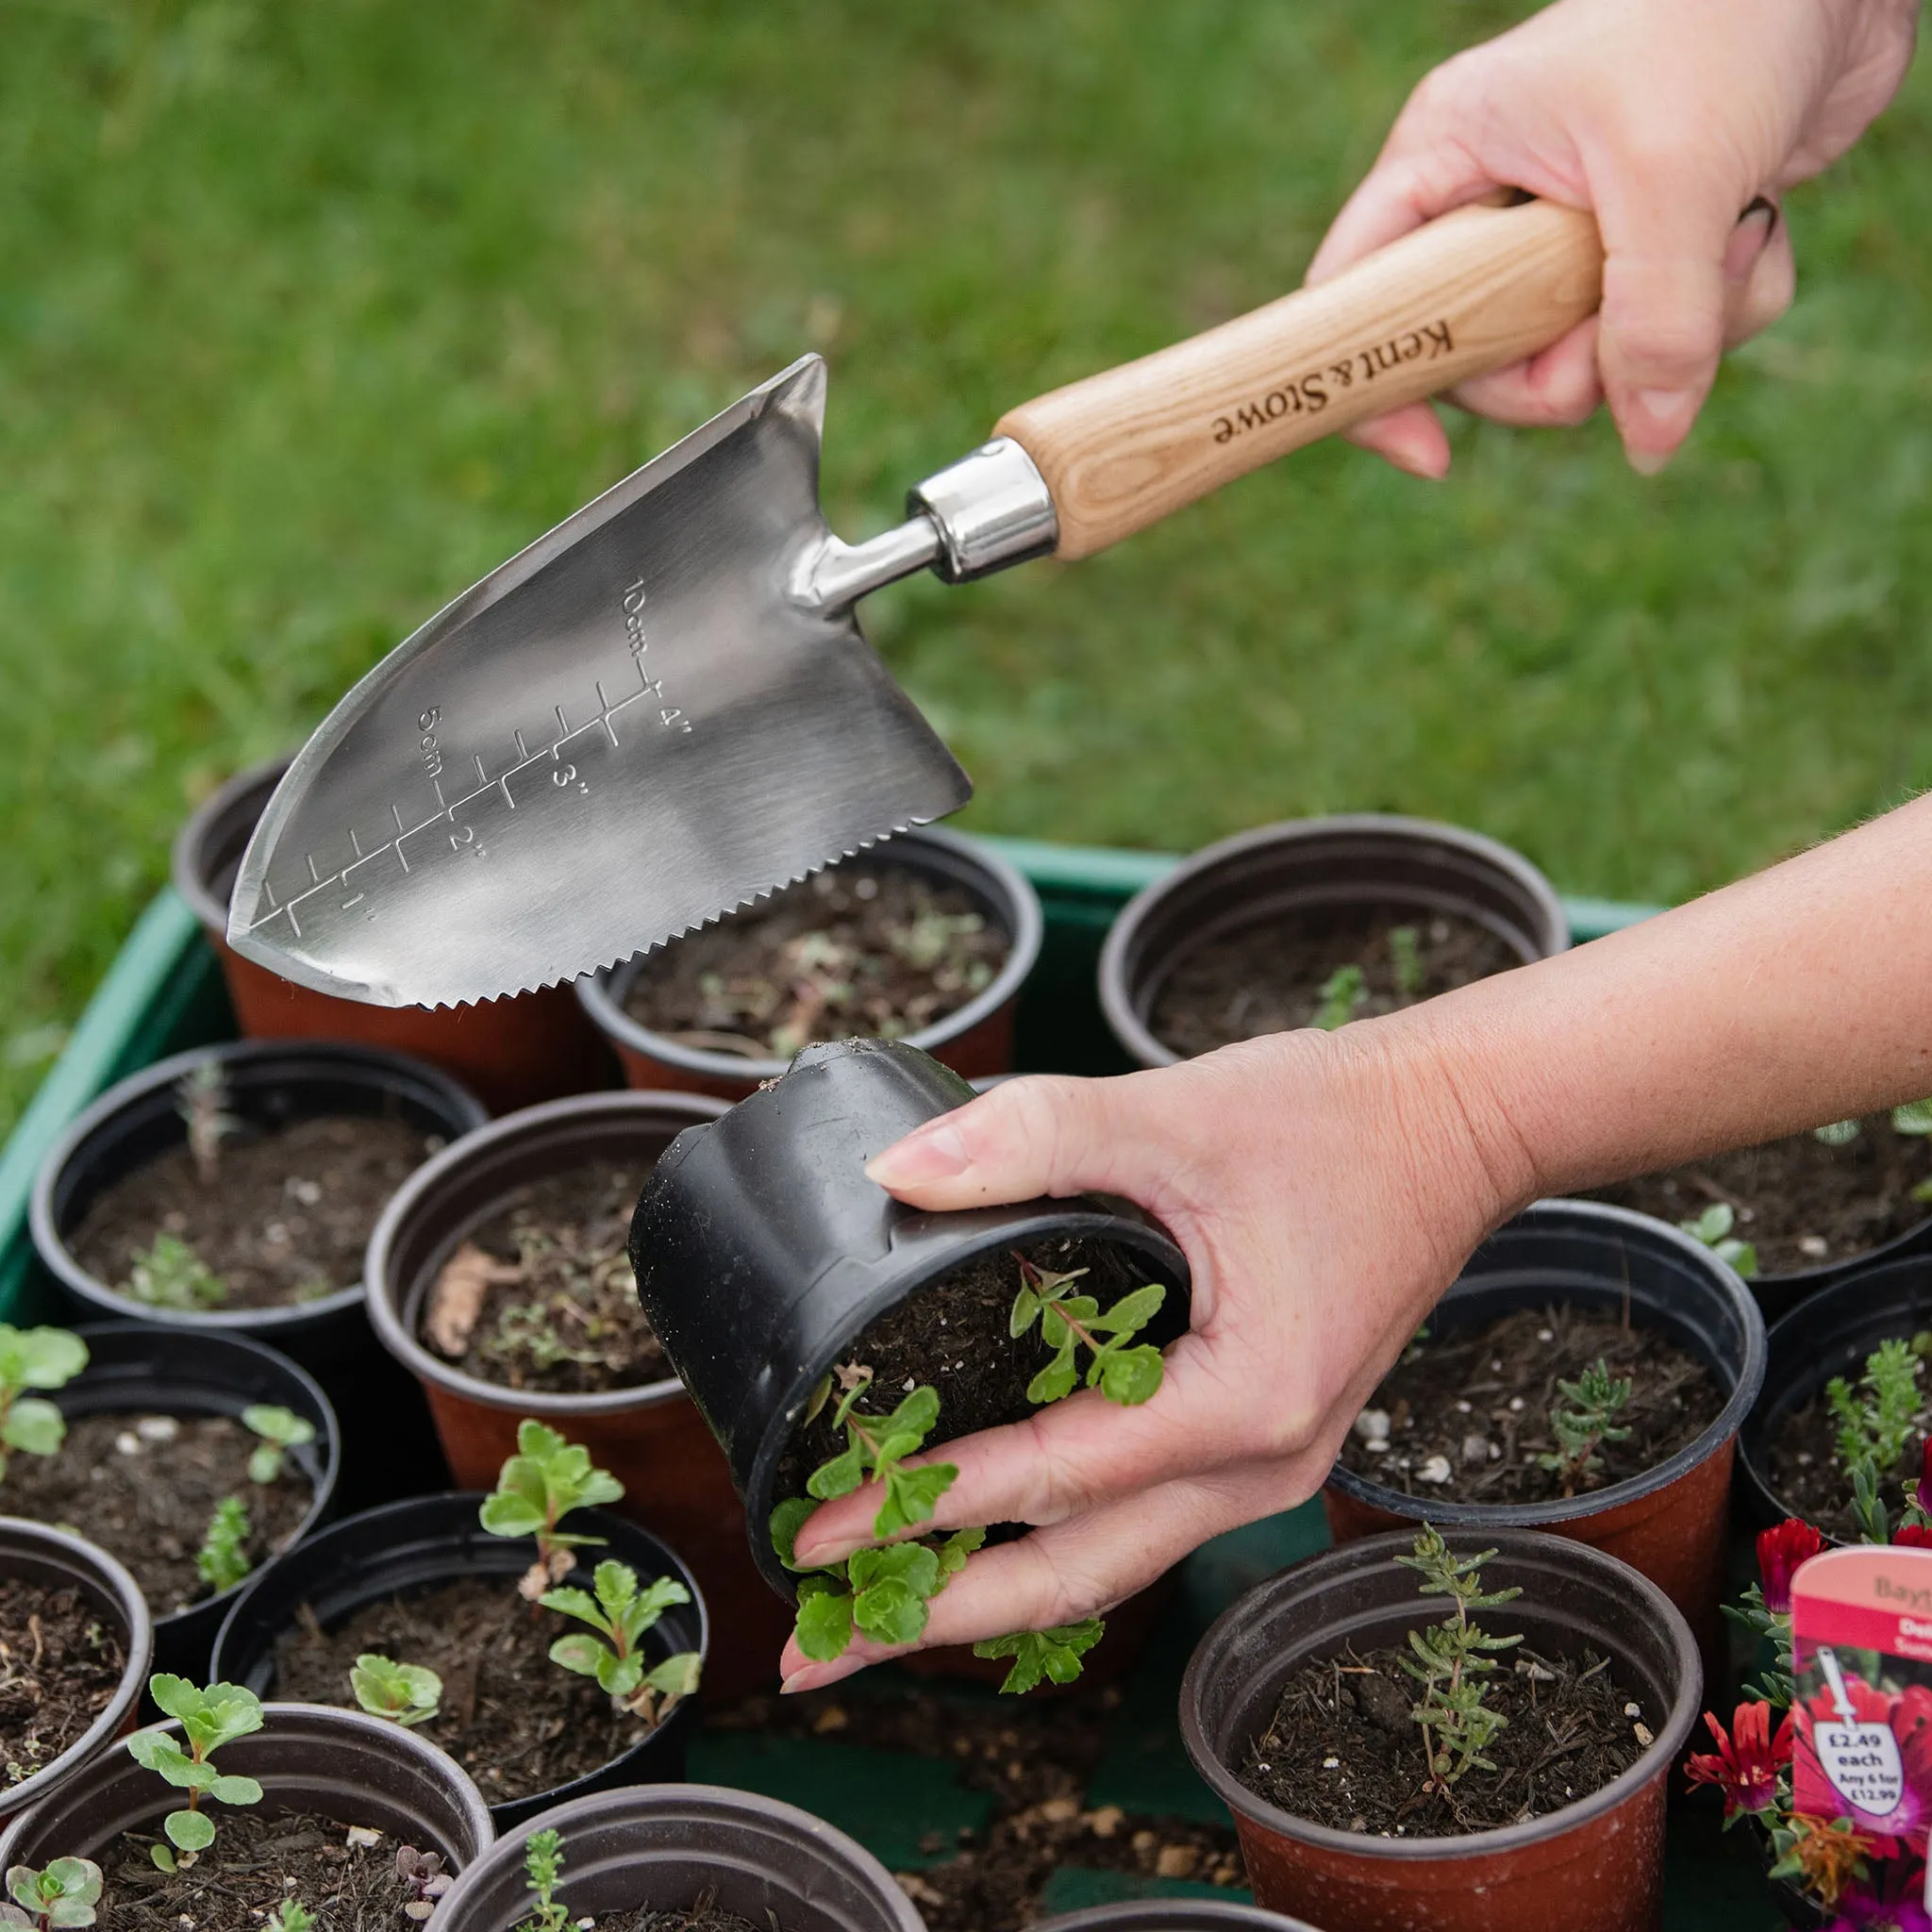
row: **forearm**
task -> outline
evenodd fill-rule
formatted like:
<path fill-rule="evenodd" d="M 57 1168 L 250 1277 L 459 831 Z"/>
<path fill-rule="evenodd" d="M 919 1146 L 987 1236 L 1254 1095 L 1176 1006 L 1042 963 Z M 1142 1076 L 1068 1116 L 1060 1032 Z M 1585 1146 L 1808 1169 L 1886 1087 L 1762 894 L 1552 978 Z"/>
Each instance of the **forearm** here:
<path fill-rule="evenodd" d="M 1576 1190 L 1932 1093 L 1932 794 L 1773 869 L 1557 958 L 1457 991 L 1390 1020 L 1390 1045 L 1441 1075 L 1505 1196 L 1522 1200 Z"/>

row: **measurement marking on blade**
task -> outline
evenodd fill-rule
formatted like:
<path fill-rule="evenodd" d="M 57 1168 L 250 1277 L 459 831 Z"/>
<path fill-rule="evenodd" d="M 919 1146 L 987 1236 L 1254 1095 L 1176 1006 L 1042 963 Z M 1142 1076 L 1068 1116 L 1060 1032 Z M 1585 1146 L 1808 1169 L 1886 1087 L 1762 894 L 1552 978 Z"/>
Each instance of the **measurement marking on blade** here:
<path fill-rule="evenodd" d="M 342 903 L 341 909 L 345 912 L 357 905 L 362 903 L 366 897 L 366 893 L 358 893 Z"/>
<path fill-rule="evenodd" d="M 513 736 L 521 760 L 527 762 L 531 756 L 521 729 L 513 731 Z"/>
<path fill-rule="evenodd" d="M 312 854 L 306 854 L 305 857 L 311 877 L 318 886 L 322 883 L 322 877 Z"/>
<path fill-rule="evenodd" d="M 358 860 L 362 856 L 359 839 L 353 825 L 350 829 L 351 844 Z"/>
<path fill-rule="evenodd" d="M 475 754 L 475 760 L 480 784 L 487 789 L 492 782 L 490 778 L 483 760 L 480 754 Z"/>

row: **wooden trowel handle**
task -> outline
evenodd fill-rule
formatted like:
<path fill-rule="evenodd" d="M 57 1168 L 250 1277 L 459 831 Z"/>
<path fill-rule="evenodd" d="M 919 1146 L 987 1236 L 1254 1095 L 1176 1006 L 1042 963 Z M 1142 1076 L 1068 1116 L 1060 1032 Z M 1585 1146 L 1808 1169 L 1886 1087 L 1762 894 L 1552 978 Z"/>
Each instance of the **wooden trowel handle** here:
<path fill-rule="evenodd" d="M 1551 343 L 1598 306 L 1603 254 L 1593 216 L 1544 200 L 1509 207 L 1467 207 L 1412 232 L 1321 286 L 1301 291 L 1184 341 L 1018 406 L 995 428 L 1025 449 L 1050 488 L 1060 531 L 1056 554 L 1067 559 L 1091 555 L 1294 448 L 1520 358 Z"/>

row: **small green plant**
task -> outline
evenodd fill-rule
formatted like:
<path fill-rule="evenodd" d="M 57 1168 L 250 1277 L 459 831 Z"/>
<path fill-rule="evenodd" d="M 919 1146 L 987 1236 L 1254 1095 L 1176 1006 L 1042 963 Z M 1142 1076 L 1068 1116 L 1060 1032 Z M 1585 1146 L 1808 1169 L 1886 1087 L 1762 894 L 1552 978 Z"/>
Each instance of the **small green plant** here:
<path fill-rule="evenodd" d="M 1706 1208 L 1700 1215 L 1678 1222 L 1680 1229 L 1701 1242 L 1745 1279 L 1756 1277 L 1758 1264 L 1756 1244 L 1735 1238 L 1733 1231 L 1737 1223 L 1736 1211 L 1729 1203 L 1720 1202 Z"/>
<path fill-rule="evenodd" d="M 298 1900 L 289 1899 L 274 1909 L 265 1923 L 264 1932 L 315 1932 L 318 1921 Z"/>
<path fill-rule="evenodd" d="M 361 1709 L 410 1728 L 428 1722 L 437 1716 L 443 1686 L 438 1674 L 425 1667 L 398 1662 L 379 1654 L 359 1654 L 350 1673 L 351 1688 Z"/>
<path fill-rule="evenodd" d="M 571 1573 L 575 1547 L 602 1545 L 604 1538 L 562 1532 L 557 1525 L 573 1509 L 612 1503 L 623 1498 L 625 1488 L 615 1477 L 594 1466 L 588 1451 L 539 1422 L 526 1418 L 518 1424 L 518 1454 L 504 1462 L 496 1490 L 483 1501 L 479 1514 L 483 1528 L 505 1538 L 535 1537 L 539 1557 L 518 1586 L 521 1593 L 533 1604 Z"/>
<path fill-rule="evenodd" d="M 160 1871 L 172 1873 L 177 1869 L 176 1851 L 191 1858 L 214 1841 L 216 1826 L 199 1807 L 204 1796 L 232 1807 L 258 1804 L 263 1790 L 255 1778 L 220 1773 L 212 1760 L 216 1750 L 262 1727 L 263 1716 L 259 1699 L 244 1687 L 220 1682 L 201 1690 L 178 1675 L 159 1673 L 149 1679 L 148 1693 L 159 1709 L 180 1723 L 188 1748 L 160 1725 L 137 1731 L 126 1740 L 126 1747 L 139 1764 L 159 1774 L 169 1785 L 189 1791 L 188 1807 L 169 1813 L 162 1823 L 167 1843 L 155 1845 L 150 1856 Z"/>
<path fill-rule="evenodd" d="M 22 1329 L 0 1323 L 0 1479 L 4 1479 L 8 1456 L 16 1452 L 43 1457 L 56 1454 L 65 1437 L 65 1421 L 58 1406 L 24 1391 L 59 1389 L 86 1367 L 89 1357 L 87 1346 L 76 1334 L 48 1326 Z"/>
<path fill-rule="evenodd" d="M 203 1060 L 175 1083 L 176 1110 L 186 1125 L 189 1149 L 198 1178 L 204 1186 L 211 1186 L 219 1179 L 221 1141 L 242 1129 L 241 1121 L 228 1111 L 229 1094 L 225 1072 L 218 1060 Z"/>
<path fill-rule="evenodd" d="M 254 1566 L 245 1547 L 252 1528 L 246 1509 L 239 1496 L 227 1496 L 217 1506 L 209 1521 L 195 1559 L 198 1575 L 218 1593 L 231 1588 L 247 1576 Z"/>
<path fill-rule="evenodd" d="M 1312 1025 L 1325 1031 L 1334 1031 L 1353 1021 L 1368 998 L 1365 976 L 1359 965 L 1346 964 L 1333 972 L 1322 986 Z"/>
<path fill-rule="evenodd" d="M 1011 1665 L 999 1689 L 1003 1694 L 1021 1694 L 1032 1690 L 1043 1678 L 1058 1684 L 1068 1684 L 1082 1674 L 1081 1657 L 1100 1641 L 1106 1628 L 1103 1619 L 1090 1617 L 1074 1624 L 1039 1631 L 1019 1632 L 975 1642 L 974 1655 L 984 1659 L 1012 1658 Z"/>
<path fill-rule="evenodd" d="M 286 1407 L 257 1404 L 243 1408 L 241 1419 L 244 1426 L 262 1440 L 252 1453 L 246 1470 L 251 1482 L 264 1486 L 274 1483 L 280 1474 L 287 1451 L 312 1442 L 316 1434 L 312 1424 Z"/>
<path fill-rule="evenodd" d="M 525 1889 L 532 1894 L 534 1903 L 515 1932 L 562 1932 L 570 1924 L 570 1911 L 556 1896 L 564 1863 L 560 1832 L 552 1827 L 532 1832 L 526 1840 L 525 1857 Z"/>
<path fill-rule="evenodd" d="M 1861 1124 L 1857 1118 L 1822 1124 L 1812 1130 L 1812 1138 L 1822 1144 L 1832 1147 L 1846 1146 L 1857 1141 L 1861 1134 Z"/>
<path fill-rule="evenodd" d="M 1387 935 L 1397 991 L 1405 999 L 1420 998 L 1424 989 L 1424 976 L 1420 955 L 1418 928 L 1408 925 L 1400 925 L 1391 929 Z"/>
<path fill-rule="evenodd" d="M 956 1465 L 938 1463 L 908 1471 L 903 1458 L 917 1452 L 937 1423 L 941 1404 L 935 1389 L 923 1385 L 907 1393 L 889 1416 L 860 1414 L 855 1406 L 872 1385 L 871 1370 L 849 1364 L 837 1371 L 843 1392 L 831 1425 L 846 1432 L 847 1447 L 814 1470 L 806 1482 L 808 1495 L 824 1502 L 851 1494 L 868 1480 L 879 1486 L 880 1500 L 874 1524 L 874 1536 L 883 1540 L 931 1518 L 938 1500 L 958 1475 Z"/>
<path fill-rule="evenodd" d="M 647 1671 L 641 1646 L 643 1635 L 658 1622 L 666 1608 L 691 1602 L 690 1592 L 676 1578 L 658 1578 L 641 1591 L 637 1573 L 623 1563 L 608 1559 L 595 1566 L 592 1593 L 572 1587 L 549 1591 L 541 1600 L 543 1607 L 589 1624 L 597 1635 L 571 1633 L 558 1639 L 549 1649 L 550 1660 L 565 1669 L 592 1678 L 616 1702 L 654 1724 L 661 1713 L 658 1707 L 697 1690 L 702 1658 L 697 1652 L 676 1653 Z"/>
<path fill-rule="evenodd" d="M 124 1293 L 145 1306 L 189 1311 L 219 1307 L 227 1300 L 225 1280 L 212 1273 L 190 1245 L 166 1231 L 158 1233 L 150 1249 L 134 1257 L 129 1279 L 121 1286 Z"/>
<path fill-rule="evenodd" d="M 437 1903 L 453 1886 L 453 1878 L 444 1872 L 441 1856 L 434 1852 L 425 1853 L 407 1843 L 398 1847 L 395 1861 L 396 1874 L 409 1895 L 403 1907 L 404 1916 L 415 1924 L 421 1924 L 432 1918 Z"/>
<path fill-rule="evenodd" d="M 1904 1104 L 1893 1109 L 1891 1116 L 1891 1124 L 1896 1133 L 1913 1137 L 1932 1137 L 1932 1097 Z"/>
<path fill-rule="evenodd" d="M 1059 1274 L 1041 1269 L 1024 1257 L 1016 1255 L 1023 1279 L 1009 1315 L 1009 1333 L 1017 1340 L 1039 1322 L 1043 1341 L 1056 1352 L 1028 1386 L 1027 1400 L 1043 1406 L 1071 1394 L 1078 1379 L 1076 1348 L 1084 1345 L 1091 1355 L 1084 1381 L 1122 1406 L 1143 1404 L 1158 1391 L 1163 1377 L 1162 1357 L 1154 1344 L 1126 1345 L 1160 1309 L 1166 1294 L 1162 1285 L 1148 1284 L 1130 1291 L 1103 1313 L 1095 1297 L 1072 1292 L 1072 1286 L 1087 1269 Z"/>
<path fill-rule="evenodd" d="M 60 1857 L 38 1871 L 23 1863 L 7 1869 L 6 1885 L 11 1903 L 0 1904 L 0 1925 L 23 1925 L 36 1928 L 36 1932 L 53 1932 L 57 1929 L 94 1925 L 104 1875 L 96 1863 L 82 1857 Z"/>
<path fill-rule="evenodd" d="M 1564 1496 L 1574 1495 L 1577 1484 L 1604 1468 L 1598 1447 L 1626 1440 L 1631 1430 L 1614 1421 L 1628 1402 L 1633 1387 L 1633 1379 L 1612 1377 L 1602 1357 L 1574 1381 L 1557 1380 L 1558 1402 L 1550 1410 L 1549 1423 L 1558 1448 L 1537 1456 L 1538 1466 L 1560 1475 Z"/>
<path fill-rule="evenodd" d="M 1841 1466 L 1849 1472 L 1867 1462 L 1876 1476 L 1890 1473 L 1903 1457 L 1919 1414 L 1922 1359 L 1907 1341 L 1894 1338 L 1885 1341 L 1866 1359 L 1864 1371 L 1856 1388 L 1840 1376 L 1832 1378 L 1825 1390 L 1826 1403 L 1837 1424 L 1837 1454 Z"/>
<path fill-rule="evenodd" d="M 1481 1567 L 1496 1554 L 1493 1549 L 1457 1559 L 1434 1527 L 1426 1524 L 1413 1541 L 1413 1554 L 1394 1559 L 1422 1575 L 1421 1594 L 1449 1596 L 1455 1617 L 1407 1636 L 1413 1657 L 1401 1658 L 1403 1669 L 1423 1687 L 1423 1700 L 1410 1713 L 1422 1729 L 1429 1773 L 1423 1790 L 1446 1793 L 1470 1769 L 1495 1769 L 1483 1751 L 1508 1720 L 1484 1702 L 1484 1678 L 1495 1669 L 1492 1654 L 1519 1644 L 1521 1636 L 1494 1637 L 1474 1623 L 1472 1613 L 1502 1606 L 1523 1594 L 1519 1587 L 1486 1592 L 1481 1588 Z"/>

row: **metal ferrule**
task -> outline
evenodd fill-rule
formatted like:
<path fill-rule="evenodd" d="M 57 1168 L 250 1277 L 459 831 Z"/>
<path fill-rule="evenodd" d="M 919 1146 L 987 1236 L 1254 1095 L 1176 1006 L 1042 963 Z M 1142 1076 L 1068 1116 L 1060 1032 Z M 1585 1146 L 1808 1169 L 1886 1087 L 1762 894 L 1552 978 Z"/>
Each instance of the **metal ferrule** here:
<path fill-rule="evenodd" d="M 908 493 L 908 513 L 926 515 L 940 533 L 941 555 L 931 566 L 947 582 L 967 582 L 1053 551 L 1058 541 L 1058 521 L 1047 484 L 1024 449 L 1009 438 L 997 438 L 916 486 Z"/>

